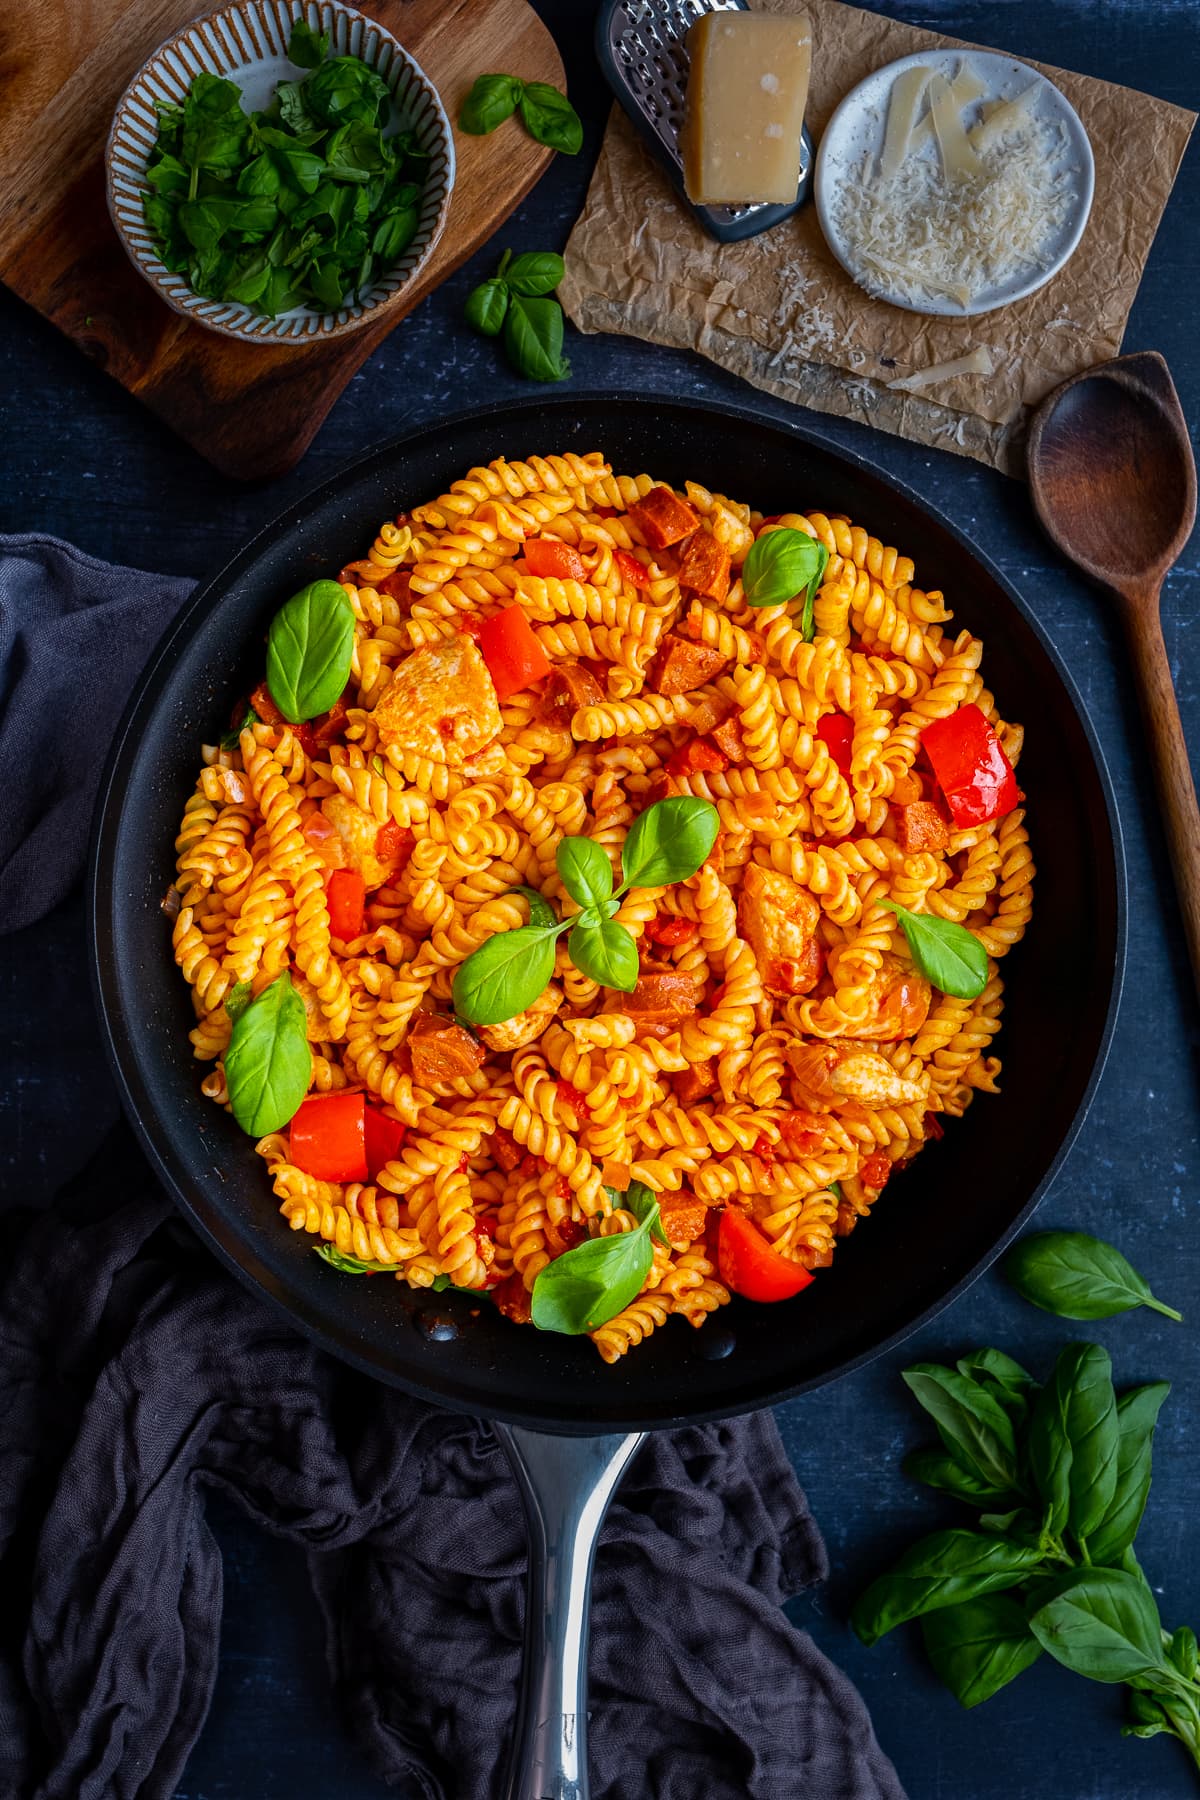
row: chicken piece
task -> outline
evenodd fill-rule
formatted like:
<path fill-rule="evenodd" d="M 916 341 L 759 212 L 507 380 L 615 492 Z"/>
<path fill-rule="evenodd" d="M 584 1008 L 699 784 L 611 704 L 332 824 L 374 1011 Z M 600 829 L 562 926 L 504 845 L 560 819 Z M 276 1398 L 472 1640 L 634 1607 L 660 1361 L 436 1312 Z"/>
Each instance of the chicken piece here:
<path fill-rule="evenodd" d="M 485 1048 L 471 1032 L 447 1017 L 430 1013 L 418 1013 L 412 1021 L 407 1040 L 411 1058 L 413 1081 L 419 1085 L 443 1084 L 472 1075 L 485 1059 Z"/>
<path fill-rule="evenodd" d="M 321 813 L 333 826 L 342 855 L 335 866 L 353 868 L 361 875 L 368 893 L 386 885 L 406 859 L 402 854 L 380 859 L 376 847 L 381 828 L 378 820 L 345 795 L 339 793 L 326 797 L 321 803 Z M 322 854 L 329 858 L 324 848 L 320 846 Z M 306 837 L 311 837 L 311 832 L 306 828 Z"/>
<path fill-rule="evenodd" d="M 676 1192 L 660 1195 L 660 1209 L 663 1231 L 673 1249 L 684 1250 L 704 1233 L 708 1210 L 704 1202 L 685 1189 Z"/>
<path fill-rule="evenodd" d="M 745 764 L 748 760 L 746 753 L 743 732 L 736 714 L 732 712 L 710 732 L 710 739 L 721 751 L 730 762 L 736 764 Z"/>
<path fill-rule="evenodd" d="M 478 1034 L 491 1051 L 506 1052 L 521 1048 L 535 1041 L 546 1029 L 563 1003 L 563 991 L 557 983 L 551 982 L 531 1006 L 510 1019 L 494 1025 L 479 1027 Z"/>
<path fill-rule="evenodd" d="M 904 1080 L 883 1056 L 875 1052 L 854 1049 L 835 1040 L 818 1044 L 793 1040 L 785 1044 L 785 1054 L 805 1106 L 817 1111 L 829 1111 L 851 1102 L 870 1107 L 919 1103 L 925 1096 L 921 1083 Z"/>
<path fill-rule="evenodd" d="M 740 563 L 745 557 L 754 541 L 754 531 L 729 509 L 715 501 L 708 516 L 713 535 L 729 554 L 732 559 Z"/>
<path fill-rule="evenodd" d="M 872 1041 L 890 1041 L 915 1035 L 925 1023 L 932 1000 L 932 988 L 927 979 L 894 957 L 885 957 L 881 969 L 871 980 L 868 1011 L 863 1021 L 855 1020 L 853 1029 L 856 1039 Z"/>
<path fill-rule="evenodd" d="M 554 665 L 542 684 L 538 704 L 538 716 L 546 722 L 568 729 L 574 712 L 585 706 L 604 704 L 605 693 L 596 677 L 580 661 L 568 660 Z"/>
<path fill-rule="evenodd" d="M 701 1099 L 714 1093 L 717 1083 L 716 1067 L 714 1061 L 706 1060 L 695 1064 L 671 1077 L 672 1088 L 677 1101 L 685 1107 L 693 1105 Z"/>
<path fill-rule="evenodd" d="M 740 931 L 753 949 L 766 992 L 781 996 L 807 993 L 816 985 L 821 973 L 820 958 L 813 955 L 814 936 L 820 913 L 818 902 L 804 887 L 778 872 L 750 864 L 745 869 L 738 909 Z"/>
<path fill-rule="evenodd" d="M 629 516 L 639 527 L 651 549 L 660 550 L 680 541 L 698 529 L 700 521 L 696 513 L 667 486 L 658 485 L 651 488 L 641 501 L 629 509 Z"/>
<path fill-rule="evenodd" d="M 697 1011 L 696 984 L 690 976 L 676 970 L 643 969 L 632 993 L 612 992 L 606 1000 L 603 1010 L 627 1013 L 634 1018 L 639 1034 L 665 1035 Z"/>
<path fill-rule="evenodd" d="M 499 735 L 502 723 L 495 689 L 479 647 L 471 637 L 462 633 L 425 645 L 400 663 L 372 713 L 382 744 L 459 766 Z"/>
<path fill-rule="evenodd" d="M 949 842 L 948 827 L 937 807 L 931 802 L 919 801 L 914 803 L 893 804 L 891 809 L 897 825 L 897 840 L 904 851 L 910 853 L 929 851 L 939 853 L 945 850 Z"/>
<path fill-rule="evenodd" d="M 710 532 L 701 529 L 695 532 L 684 545 L 679 557 L 677 576 L 681 586 L 719 603 L 726 599 L 730 584 L 730 555 Z"/>
<path fill-rule="evenodd" d="M 706 685 L 725 665 L 728 659 L 717 649 L 701 644 L 675 633 L 669 633 L 663 640 L 650 670 L 649 685 L 655 691 L 664 695 L 684 694 Z"/>

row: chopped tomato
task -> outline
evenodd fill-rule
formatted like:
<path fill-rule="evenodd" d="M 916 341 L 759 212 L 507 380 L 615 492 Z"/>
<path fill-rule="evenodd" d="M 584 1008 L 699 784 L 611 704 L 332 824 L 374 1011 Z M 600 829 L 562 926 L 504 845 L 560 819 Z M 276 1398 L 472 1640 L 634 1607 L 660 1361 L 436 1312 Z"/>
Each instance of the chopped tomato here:
<path fill-rule="evenodd" d="M 292 1119 L 289 1130 L 289 1156 L 292 1163 L 317 1180 L 338 1182 L 367 1180 L 368 1166 L 365 1143 L 365 1106 L 363 1093 L 359 1091 L 311 1096 L 304 1101 Z"/>
<path fill-rule="evenodd" d="M 698 927 L 694 922 L 681 918 L 667 917 L 652 920 L 645 926 L 643 935 L 653 943 L 665 947 L 677 946 L 691 941 L 698 931 Z"/>
<path fill-rule="evenodd" d="M 778 1120 L 781 1136 L 789 1148 L 803 1156 L 816 1153 L 824 1146 L 827 1133 L 827 1122 L 821 1115 L 801 1109 L 793 1109 L 782 1114 Z"/>
<path fill-rule="evenodd" d="M 503 1171 L 510 1172 L 517 1168 L 521 1162 L 524 1152 L 510 1132 L 498 1127 L 492 1134 L 489 1141 L 494 1159 Z"/>
<path fill-rule="evenodd" d="M 586 1120 L 589 1116 L 590 1110 L 587 1095 L 567 1080 L 561 1079 L 556 1082 L 557 1094 L 561 1101 L 572 1109 L 581 1120 Z"/>
<path fill-rule="evenodd" d="M 647 568 L 638 558 L 626 550 L 618 548 L 615 553 L 615 561 L 623 579 L 638 590 L 651 585 L 651 577 Z"/>
<path fill-rule="evenodd" d="M 583 581 L 586 573 L 582 558 L 574 548 L 554 538 L 536 538 L 525 541 L 524 560 L 531 576 Z"/>
<path fill-rule="evenodd" d="M 296 734 L 306 755 L 313 758 L 343 734 L 346 722 L 348 710 L 343 697 L 339 697 L 329 711 L 296 727 Z"/>
<path fill-rule="evenodd" d="M 1013 768 L 997 736 L 978 706 L 971 703 L 961 706 L 946 718 L 935 720 L 921 732 L 921 744 L 948 805 L 954 823 L 963 829 L 1009 813 L 1018 803 L 1020 796 Z"/>
<path fill-rule="evenodd" d="M 411 573 L 406 570 L 396 569 L 391 574 L 375 584 L 377 591 L 387 594 L 404 605 L 408 604 L 411 598 Z"/>
<path fill-rule="evenodd" d="M 364 929 L 365 885 L 363 878 L 357 871 L 350 869 L 337 869 L 329 875 L 326 885 L 326 892 L 331 934 L 338 939 L 349 941 L 361 935 Z"/>
<path fill-rule="evenodd" d="M 396 1159 L 406 1138 L 406 1128 L 399 1122 L 372 1105 L 365 1106 L 365 1148 L 368 1177 L 373 1181 L 387 1163 Z"/>
<path fill-rule="evenodd" d="M 764 1134 L 760 1134 L 753 1144 L 753 1154 L 769 1167 L 774 1164 L 776 1157 L 775 1145 Z"/>
<path fill-rule="evenodd" d="M 719 772 L 728 767 L 728 760 L 723 751 L 702 738 L 694 738 L 673 752 L 666 765 L 667 775 L 682 776 L 695 772 Z"/>
<path fill-rule="evenodd" d="M 476 614 L 465 614 L 460 617 L 457 627 L 458 634 L 468 636 L 478 641 L 481 635 L 484 621 Z"/>
<path fill-rule="evenodd" d="M 390 820 L 380 827 L 376 835 L 374 852 L 377 859 L 382 862 L 399 861 L 405 864 L 411 854 L 415 840 L 413 831 Z"/>
<path fill-rule="evenodd" d="M 854 731 L 853 723 L 847 716 L 839 712 L 833 712 L 823 716 L 817 724 L 816 737 L 826 744 L 835 763 L 843 775 L 850 774 Z"/>
<path fill-rule="evenodd" d="M 862 1182 L 869 1188 L 880 1190 L 884 1187 L 892 1171 L 892 1161 L 884 1151 L 878 1151 L 865 1160 L 859 1171 Z"/>
<path fill-rule="evenodd" d="M 720 1278 L 733 1291 L 748 1299 L 761 1302 L 773 1302 L 790 1298 L 812 1283 L 811 1272 L 773 1250 L 765 1237 L 740 1210 L 728 1206 L 721 1212 L 717 1247 Z"/>
<path fill-rule="evenodd" d="M 519 605 L 512 605 L 482 622 L 479 638 L 479 646 L 494 684 L 498 700 L 502 703 L 514 694 L 550 674 L 550 661 Z"/>

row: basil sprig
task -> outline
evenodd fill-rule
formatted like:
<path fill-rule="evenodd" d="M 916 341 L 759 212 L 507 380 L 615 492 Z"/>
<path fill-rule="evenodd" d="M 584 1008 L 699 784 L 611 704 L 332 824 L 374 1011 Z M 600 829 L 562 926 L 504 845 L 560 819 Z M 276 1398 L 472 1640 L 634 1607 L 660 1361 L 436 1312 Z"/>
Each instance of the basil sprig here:
<path fill-rule="evenodd" d="M 494 275 L 475 288 L 466 301 L 465 314 L 469 323 L 484 335 L 495 336 L 503 331 L 505 351 L 512 368 L 528 379 L 554 383 L 570 376 L 570 366 L 562 354 L 564 325 L 562 309 L 558 301 L 550 297 L 564 277 L 563 257 L 551 252 L 530 252 L 514 257 L 506 250 Z"/>
<path fill-rule="evenodd" d="M 575 1336 L 598 1328 L 630 1304 L 642 1289 L 653 1262 L 652 1235 L 663 1241 L 658 1200 L 643 1183 L 634 1183 L 623 1197 L 610 1189 L 613 1199 L 636 1215 L 640 1224 L 632 1231 L 589 1240 L 553 1259 L 538 1274 L 531 1293 L 531 1321 L 539 1329 Z"/>
<path fill-rule="evenodd" d="M 987 953 L 978 938 L 967 928 L 934 915 L 913 913 L 893 900 L 881 902 L 895 911 L 917 970 L 946 995 L 973 1000 L 983 991 L 987 981 Z"/>
<path fill-rule="evenodd" d="M 243 1130 L 256 1139 L 281 1128 L 292 1118 L 307 1094 L 312 1072 L 312 1060 L 307 1038 L 305 1006 L 286 972 L 269 984 L 235 1019 L 225 1058 L 225 1074 L 232 1113 Z"/>
<path fill-rule="evenodd" d="M 516 890 L 530 898 L 530 925 L 489 938 L 460 965 L 451 988 L 456 1014 L 470 1025 L 493 1025 L 512 1019 L 534 1003 L 553 975 L 556 938 L 569 931 L 568 952 L 578 970 L 601 985 L 631 993 L 637 983 L 639 962 L 636 940 L 614 918 L 621 896 L 632 887 L 666 886 L 694 875 L 712 849 L 719 827 L 719 815 L 710 801 L 690 796 L 675 796 L 651 805 L 630 824 L 622 851 L 622 884 L 614 891 L 611 863 L 601 847 L 585 837 L 563 837 L 556 850 L 556 869 L 568 893 L 583 910 L 572 918 L 559 921 L 542 895 L 526 888 Z"/>
<path fill-rule="evenodd" d="M 1066 1345 L 1044 1386 L 999 1349 L 975 1350 L 954 1368 L 922 1364 L 904 1377 L 937 1426 L 943 1448 L 916 1453 L 905 1462 L 907 1471 L 977 1510 L 977 1529 L 940 1530 L 916 1544 L 860 1597 L 851 1614 L 855 1630 L 868 1645 L 906 1619 L 920 1618 L 931 1663 L 963 1706 L 975 1706 L 1005 1686 L 1045 1652 L 1082 1676 L 1130 1687 L 1128 1733 L 1148 1737 L 1164 1731 L 1180 1738 L 1200 1765 L 1200 1691 L 1195 1633 L 1184 1626 L 1169 1636 L 1162 1630 L 1155 1598 L 1132 1548 L 1149 1490 L 1154 1426 L 1169 1387 L 1160 1381 L 1115 1396 L 1108 1354 L 1097 1344 Z"/>
<path fill-rule="evenodd" d="M 284 604 L 275 615 L 269 628 L 266 673 L 268 690 L 283 716 L 294 724 L 327 712 L 344 691 L 351 669 L 354 632 L 354 613 L 343 587 L 330 579 L 314 580 Z"/>
<path fill-rule="evenodd" d="M 1023 1237 L 1008 1253 L 1002 1267 L 1007 1278 L 1024 1298 L 1049 1313 L 1078 1320 L 1100 1320 L 1144 1305 L 1179 1323 L 1183 1315 L 1155 1297 L 1144 1277 L 1112 1245 L 1083 1232 L 1049 1231 Z"/>
<path fill-rule="evenodd" d="M 492 73 L 477 78 L 461 106 L 458 122 L 460 129 L 472 135 L 487 135 L 519 109 L 523 124 L 535 140 L 566 154 L 575 154 L 582 147 L 582 122 L 564 94 L 549 84 L 525 81 L 513 75 Z"/>
<path fill-rule="evenodd" d="M 796 528 L 779 527 L 765 532 L 755 540 L 745 559 L 741 574 L 744 596 L 749 607 L 762 607 L 780 604 L 799 598 L 803 599 L 799 628 L 806 641 L 812 641 L 814 634 L 814 608 L 815 596 L 829 559 L 828 550 L 820 540 Z"/>

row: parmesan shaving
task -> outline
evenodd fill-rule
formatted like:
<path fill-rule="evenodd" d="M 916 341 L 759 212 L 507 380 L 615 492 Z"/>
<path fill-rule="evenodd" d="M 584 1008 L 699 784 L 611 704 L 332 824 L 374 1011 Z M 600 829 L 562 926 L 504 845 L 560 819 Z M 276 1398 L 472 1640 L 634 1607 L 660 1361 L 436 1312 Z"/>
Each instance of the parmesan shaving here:
<path fill-rule="evenodd" d="M 954 104 L 959 110 L 979 99 L 986 90 L 987 85 L 983 78 L 963 60 L 950 86 L 950 91 Z M 927 111 L 915 126 L 910 141 L 910 151 L 917 152 L 927 143 L 934 141 L 934 127 L 932 113 Z"/>
<path fill-rule="evenodd" d="M 890 381 L 886 385 L 892 391 L 915 392 L 958 376 L 968 374 L 992 375 L 995 367 L 992 356 L 987 347 L 980 345 L 968 354 L 943 363 L 929 366 L 906 377 Z"/>
<path fill-rule="evenodd" d="M 958 107 L 954 103 L 949 84 L 943 76 L 934 76 L 929 85 L 930 107 L 946 179 L 955 182 L 979 176 L 982 166 L 978 156 L 967 137 Z"/>
<path fill-rule="evenodd" d="M 932 72 L 927 66 L 916 66 L 903 71 L 897 78 L 890 90 L 885 140 L 880 160 L 880 174 L 885 179 L 895 174 L 909 153 L 917 113 Z"/>
<path fill-rule="evenodd" d="M 970 142 L 978 153 L 983 154 L 995 146 L 1010 131 L 1016 128 L 1027 117 L 1029 108 L 1041 85 L 1036 81 L 1012 99 L 999 103 L 987 112 L 985 119 L 974 127 L 969 134 Z"/>

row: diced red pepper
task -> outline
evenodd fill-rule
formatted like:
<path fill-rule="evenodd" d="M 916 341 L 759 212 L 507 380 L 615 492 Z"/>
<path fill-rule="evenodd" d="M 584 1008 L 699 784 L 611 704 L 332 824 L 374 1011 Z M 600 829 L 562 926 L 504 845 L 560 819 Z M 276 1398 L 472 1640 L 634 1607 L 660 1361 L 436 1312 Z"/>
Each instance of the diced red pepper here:
<path fill-rule="evenodd" d="M 519 605 L 512 605 L 483 621 L 479 636 L 479 647 L 487 665 L 500 703 L 550 674 L 551 663 Z"/>
<path fill-rule="evenodd" d="M 676 750 L 669 759 L 666 768 L 669 775 L 682 776 L 695 772 L 720 772 L 728 766 L 728 760 L 722 751 L 702 738 L 693 738 Z"/>
<path fill-rule="evenodd" d="M 399 1122 L 368 1103 L 365 1107 L 365 1149 L 368 1178 L 374 1180 L 385 1165 L 397 1158 L 406 1136 L 406 1128 Z"/>
<path fill-rule="evenodd" d="M 578 552 L 572 547 L 554 538 L 536 538 L 525 541 L 524 557 L 529 573 L 535 577 L 583 581 L 586 574 L 585 566 Z"/>
<path fill-rule="evenodd" d="M 820 718 L 816 730 L 816 737 L 826 744 L 835 763 L 843 775 L 850 775 L 854 729 L 852 721 L 845 715 L 839 712 L 832 712 Z"/>
<path fill-rule="evenodd" d="M 365 896 L 365 883 L 361 874 L 351 869 L 337 869 L 330 874 L 326 883 L 326 892 L 331 934 L 338 939 L 349 941 L 361 935 L 364 928 Z"/>
<path fill-rule="evenodd" d="M 978 706 L 966 703 L 948 717 L 934 721 L 921 732 L 921 744 L 948 805 L 954 823 L 963 829 L 1005 815 L 1019 803 L 1019 791 L 1013 768 L 996 735 Z"/>
<path fill-rule="evenodd" d="M 291 1121 L 289 1132 L 289 1158 L 295 1165 L 316 1179 L 333 1182 L 366 1181 L 368 1170 L 365 1137 L 365 1106 L 363 1093 L 359 1091 L 310 1096 L 303 1102 Z"/>
<path fill-rule="evenodd" d="M 721 1213 L 718 1235 L 718 1267 L 721 1280 L 733 1291 L 748 1299 L 761 1302 L 773 1302 L 790 1298 L 812 1283 L 813 1277 L 810 1271 L 773 1250 L 765 1237 L 739 1209 L 727 1206 Z"/>
<path fill-rule="evenodd" d="M 635 556 L 626 550 L 618 548 L 615 553 L 615 561 L 623 579 L 637 590 L 651 585 L 651 577 L 645 565 Z"/>
<path fill-rule="evenodd" d="M 673 917 L 652 919 L 645 927 L 643 935 L 653 943 L 663 947 L 674 947 L 691 941 L 698 933 L 698 926 L 690 920 Z"/>
<path fill-rule="evenodd" d="M 375 857 L 382 862 L 398 862 L 402 865 L 406 863 L 413 849 L 415 838 L 413 831 L 392 820 L 380 827 L 376 835 L 375 846 Z"/>
<path fill-rule="evenodd" d="M 860 1169 L 860 1178 L 866 1187 L 878 1190 L 884 1187 L 892 1171 L 893 1163 L 885 1151 L 877 1151 L 865 1160 Z"/>

